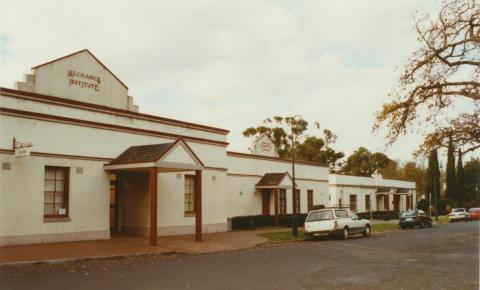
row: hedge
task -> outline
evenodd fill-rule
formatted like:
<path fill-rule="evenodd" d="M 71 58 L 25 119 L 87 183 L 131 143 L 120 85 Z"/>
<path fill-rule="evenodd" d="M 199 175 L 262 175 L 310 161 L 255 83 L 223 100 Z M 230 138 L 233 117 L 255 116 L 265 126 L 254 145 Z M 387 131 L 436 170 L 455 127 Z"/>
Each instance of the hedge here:
<path fill-rule="evenodd" d="M 373 211 L 372 214 L 372 218 L 378 220 L 385 220 L 398 219 L 399 217 L 399 213 L 394 211 Z M 370 219 L 371 217 L 371 213 L 369 212 L 360 212 L 356 213 L 360 218 L 365 219 Z"/>
<path fill-rule="evenodd" d="M 251 216 L 242 216 L 232 217 L 231 220 L 232 226 L 232 230 L 245 229 L 254 229 L 255 227 L 270 226 L 275 226 L 275 216 L 253 215 Z M 288 226 L 288 227 L 292 226 L 292 219 L 293 215 L 290 214 L 286 215 L 279 215 L 279 224 L 282 226 Z M 305 220 L 308 214 L 297 214 L 297 226 L 303 226 Z"/>

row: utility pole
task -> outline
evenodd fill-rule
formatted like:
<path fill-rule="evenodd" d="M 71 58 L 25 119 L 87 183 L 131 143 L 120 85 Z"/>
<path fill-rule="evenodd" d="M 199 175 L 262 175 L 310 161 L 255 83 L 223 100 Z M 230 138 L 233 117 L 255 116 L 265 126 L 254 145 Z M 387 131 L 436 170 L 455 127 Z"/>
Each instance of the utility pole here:
<path fill-rule="evenodd" d="M 292 117 L 291 123 L 292 141 L 292 183 L 293 181 L 292 188 L 292 209 L 293 213 L 292 220 L 292 236 L 296 237 L 297 235 L 298 237 L 297 220 L 297 212 L 296 210 L 297 206 L 297 202 L 296 198 L 297 194 L 296 190 L 295 171 L 295 150 L 296 134 L 294 131 L 294 124 L 296 120 L 297 116 L 298 117 L 303 121 L 304 120 L 302 116 L 298 115 Z"/>

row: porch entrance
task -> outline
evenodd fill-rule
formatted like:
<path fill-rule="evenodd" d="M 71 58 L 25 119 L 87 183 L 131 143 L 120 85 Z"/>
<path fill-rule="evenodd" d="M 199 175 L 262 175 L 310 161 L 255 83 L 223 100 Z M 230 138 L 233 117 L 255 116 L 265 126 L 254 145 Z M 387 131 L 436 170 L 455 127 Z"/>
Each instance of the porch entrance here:
<path fill-rule="evenodd" d="M 262 214 L 263 216 L 267 216 L 270 215 L 270 190 L 266 189 L 263 189 L 262 192 Z"/>
<path fill-rule="evenodd" d="M 288 172 L 282 173 L 266 173 L 262 178 L 256 185 L 256 191 L 261 193 L 262 211 L 262 215 L 267 216 L 271 215 L 271 199 L 273 196 L 274 213 L 275 221 L 275 225 L 279 225 L 279 212 L 285 210 L 286 214 L 286 189 L 292 188 L 292 183 L 293 181 Z M 282 208 L 280 208 L 280 191 L 282 191 Z"/>
<path fill-rule="evenodd" d="M 122 231 L 127 218 L 132 226 L 129 232 L 137 231 L 138 234 L 150 236 L 150 244 L 157 245 L 157 214 L 158 174 L 177 172 L 195 172 L 195 192 L 194 196 L 195 210 L 195 241 L 202 241 L 202 172 L 204 165 L 183 139 L 179 138 L 175 142 L 160 144 L 137 146 L 130 147 L 109 164 L 104 165 L 104 169 L 111 174 L 115 175 L 115 187 L 110 186 L 110 225 Z M 147 225 L 149 229 L 147 234 Z"/>

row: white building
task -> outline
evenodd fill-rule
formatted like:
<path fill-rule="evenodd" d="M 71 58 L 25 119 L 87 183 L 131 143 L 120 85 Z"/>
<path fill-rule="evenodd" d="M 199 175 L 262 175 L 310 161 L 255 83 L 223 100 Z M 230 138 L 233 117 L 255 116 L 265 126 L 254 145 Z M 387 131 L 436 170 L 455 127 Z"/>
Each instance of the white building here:
<path fill-rule="evenodd" d="M 6 245 L 94 239 L 108 239 L 114 231 L 150 236 L 151 244 L 156 243 L 156 236 L 196 233 L 196 239 L 200 241 L 202 232 L 227 231 L 227 222 L 230 217 L 245 215 L 279 215 L 292 213 L 291 162 L 277 157 L 274 147 L 268 138 L 260 137 L 252 148 L 252 154 L 226 151 L 228 130 L 139 113 L 125 84 L 87 50 L 83 50 L 35 67 L 25 80 L 16 84 L 16 89 L 0 88 L 0 245 Z M 357 194 L 358 211 L 364 195 L 377 187 L 376 195 L 383 194 L 383 188 L 399 188 L 412 190 L 406 194 L 415 200 L 414 183 L 383 180 L 379 183 L 363 183 L 356 177 L 332 176 L 329 184 L 328 168 L 320 164 L 298 161 L 296 165 L 297 202 L 300 212 L 306 213 L 312 205 L 333 205 L 344 194 Z M 399 210 L 404 209 L 405 199 L 402 194 Z"/>

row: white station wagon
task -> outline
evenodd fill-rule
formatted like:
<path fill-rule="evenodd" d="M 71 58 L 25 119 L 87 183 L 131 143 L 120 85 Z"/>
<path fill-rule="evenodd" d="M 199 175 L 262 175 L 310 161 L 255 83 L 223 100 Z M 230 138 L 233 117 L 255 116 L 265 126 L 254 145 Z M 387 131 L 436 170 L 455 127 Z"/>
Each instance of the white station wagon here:
<path fill-rule="evenodd" d="M 321 235 L 327 234 L 331 236 L 339 236 L 348 239 L 353 234 L 362 234 L 367 237 L 371 235 L 371 222 L 365 219 L 361 219 L 354 213 L 350 212 L 350 210 L 342 208 L 327 208 L 329 209 L 314 210 L 310 211 L 305 222 L 305 237 L 308 239 Z"/>

